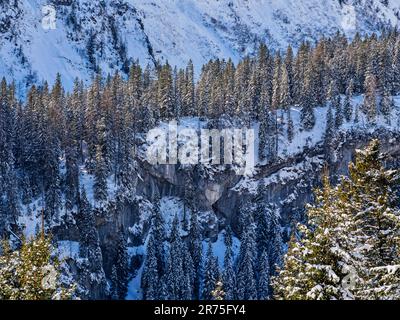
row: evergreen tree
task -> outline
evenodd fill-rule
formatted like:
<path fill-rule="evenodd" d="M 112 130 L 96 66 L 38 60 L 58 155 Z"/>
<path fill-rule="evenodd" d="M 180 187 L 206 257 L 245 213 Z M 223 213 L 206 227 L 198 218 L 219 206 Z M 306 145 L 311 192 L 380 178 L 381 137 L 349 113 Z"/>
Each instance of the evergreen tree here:
<path fill-rule="evenodd" d="M 148 300 L 155 300 L 159 297 L 158 292 L 159 294 L 159 281 L 162 275 L 159 274 L 159 268 L 157 264 L 156 247 L 156 243 L 153 230 L 154 224 L 150 231 L 146 249 L 146 258 L 144 264 L 141 281 L 141 287 L 143 290 L 143 299 Z"/>
<path fill-rule="evenodd" d="M 195 295 L 194 289 L 195 287 L 195 279 L 197 271 L 195 267 L 194 263 L 187 244 L 183 242 L 182 247 L 182 272 L 183 270 L 182 278 L 183 284 L 182 286 L 181 297 L 179 297 L 183 300 L 192 300 Z"/>
<path fill-rule="evenodd" d="M 195 104 L 195 94 L 194 73 L 194 69 L 192 60 L 189 60 L 188 64 L 186 68 L 185 75 L 186 84 L 185 93 L 183 100 L 184 100 L 184 105 L 186 109 L 185 115 L 191 116 L 195 116 L 196 115 Z"/>
<path fill-rule="evenodd" d="M 161 67 L 159 74 L 158 86 L 157 99 L 160 111 L 161 116 L 165 119 L 173 119 L 174 113 L 173 85 L 172 70 L 170 65 L 167 63 Z"/>
<path fill-rule="evenodd" d="M 343 114 L 341 100 L 340 95 L 338 95 L 335 99 L 334 105 L 335 107 L 335 126 L 336 128 L 340 128 L 343 123 Z"/>
<path fill-rule="evenodd" d="M 280 106 L 283 108 L 287 109 L 290 105 L 292 103 L 291 98 L 290 87 L 290 83 L 289 76 L 287 68 L 283 63 L 281 67 L 281 68 L 280 97 Z"/>
<path fill-rule="evenodd" d="M 213 253 L 211 240 L 209 240 L 204 269 L 203 286 L 202 299 L 205 300 L 211 300 L 213 299 L 212 292 L 214 289 L 218 280 L 219 275 L 218 274 L 218 266 L 216 263 L 216 258 L 215 258 Z"/>
<path fill-rule="evenodd" d="M 232 237 L 232 233 L 231 229 L 228 225 L 225 232 L 224 242 L 225 246 L 224 267 L 222 279 L 225 294 L 224 297 L 227 300 L 235 300 L 236 279 L 236 275 L 234 270 L 233 259 L 233 253 L 232 244 L 233 246 Z"/>
<path fill-rule="evenodd" d="M 269 208 L 270 225 L 269 230 L 269 249 L 268 254 L 270 261 L 270 269 L 272 274 L 275 274 L 275 269 L 281 267 L 282 263 L 283 253 L 283 244 L 281 230 L 281 226 L 279 220 L 280 216 L 278 210 L 274 206 Z"/>
<path fill-rule="evenodd" d="M 370 123 L 374 123 L 376 120 L 377 111 L 376 100 L 376 78 L 372 70 L 372 66 L 369 66 L 366 73 L 365 82 L 364 87 L 365 85 L 365 92 L 363 104 L 363 111 L 366 115 L 368 120 Z"/>
<path fill-rule="evenodd" d="M 291 116 L 291 112 L 290 108 L 288 108 L 287 113 L 287 138 L 290 143 L 293 141 L 294 137 L 294 126 L 293 121 Z"/>
<path fill-rule="evenodd" d="M 116 266 L 115 263 L 112 267 L 112 271 L 110 281 L 110 299 L 114 300 L 118 300 L 118 279 Z"/>
<path fill-rule="evenodd" d="M 194 299 L 199 299 L 200 282 L 202 259 L 202 249 L 201 234 L 196 210 L 192 210 L 190 218 L 190 228 L 188 238 L 189 251 L 193 262 L 194 268 L 193 290 L 193 294 Z"/>
<path fill-rule="evenodd" d="M 394 108 L 394 103 L 393 99 L 390 95 L 389 90 L 386 88 L 385 88 L 379 105 L 379 109 L 382 115 L 385 117 L 386 123 L 390 125 L 391 123 L 391 113 Z"/>
<path fill-rule="evenodd" d="M 353 94 L 354 90 L 354 84 L 353 79 L 351 79 L 348 86 L 346 90 L 346 95 L 345 97 L 343 110 L 346 121 L 349 122 L 351 121 L 353 109 L 351 103 L 351 98 Z"/>
<path fill-rule="evenodd" d="M 60 262 L 52 257 L 52 252 L 54 249 L 49 238 L 44 235 L 44 230 L 42 230 L 42 234 L 28 241 L 23 239 L 20 250 L 12 251 L 7 241 L 3 241 L 2 254 L 0 257 L 0 298 L 3 300 L 49 300 L 70 299 L 74 294 L 76 285 L 72 283 L 68 286 L 62 283 L 61 274 Z"/>
<path fill-rule="evenodd" d="M 379 143 L 374 139 L 365 150 L 357 150 L 356 162 L 349 165 L 350 177 L 342 179 L 337 187 L 333 187 L 329 184 L 328 177 L 324 177 L 324 188 L 317 192 L 317 205 L 308 207 L 309 227 L 302 225 L 298 228 L 302 237 L 298 240 L 293 236 L 290 242 L 288 253 L 286 254 L 284 267 L 273 281 L 276 298 L 293 299 L 391 299 L 397 295 L 399 288 L 398 284 L 399 276 L 397 267 L 399 263 L 398 244 L 399 239 L 398 208 L 395 202 L 393 186 L 398 182 L 398 173 L 394 170 L 385 170 L 382 163 L 385 157 L 379 152 Z"/>
<path fill-rule="evenodd" d="M 166 282 L 168 293 L 168 298 L 171 300 L 181 300 L 186 296 L 185 287 L 183 284 L 187 283 L 186 273 L 184 269 L 184 257 L 183 250 L 184 252 L 182 241 L 180 234 L 180 229 L 178 217 L 177 218 L 176 214 L 172 224 L 172 228 L 170 238 L 170 244 L 166 274 Z"/>
<path fill-rule="evenodd" d="M 310 131 L 314 127 L 315 123 L 315 118 L 314 111 L 312 106 L 309 102 L 307 98 L 304 98 L 304 99 L 301 104 L 301 111 L 300 120 L 302 125 L 305 130 Z"/>
<path fill-rule="evenodd" d="M 83 187 L 78 204 L 77 227 L 78 227 L 80 239 L 79 254 L 82 259 L 82 263 L 80 266 L 83 272 L 78 283 L 84 287 L 96 287 L 99 293 L 106 289 L 106 281 L 103 266 L 103 259 L 100 247 L 98 232 L 97 231 L 93 211 L 87 199 L 85 190 Z"/>
<path fill-rule="evenodd" d="M 260 119 L 259 126 L 259 143 L 258 148 L 259 158 L 261 161 L 266 159 L 268 151 L 267 149 L 268 143 L 269 124 L 269 120 L 265 110 L 259 115 L 259 121 Z"/>
<path fill-rule="evenodd" d="M 365 150 L 361 150 L 356 153 L 356 162 L 349 165 L 349 179 L 350 179 L 348 196 L 353 208 L 357 228 L 363 232 L 363 243 L 367 248 L 364 253 L 363 268 L 367 269 L 363 284 L 356 294 L 363 299 L 391 299 L 399 293 L 399 274 L 398 270 L 399 256 L 400 227 L 398 222 L 400 214 L 396 201 L 395 187 L 399 179 L 397 170 L 385 170 L 382 163 L 387 157 L 379 152 L 380 145 L 378 140 L 373 140 Z"/>
<path fill-rule="evenodd" d="M 166 266 L 165 265 L 166 261 L 165 260 L 166 254 L 165 256 L 164 242 L 166 239 L 165 223 L 160 210 L 160 202 L 157 198 L 154 201 L 154 208 L 152 220 L 152 232 L 154 233 L 155 249 L 155 253 L 157 261 L 158 274 L 160 275 L 164 274 Z"/>
<path fill-rule="evenodd" d="M 328 150 L 330 149 L 332 140 L 334 136 L 334 126 L 332 110 L 331 105 L 329 104 L 327 112 L 326 122 L 325 135 L 324 137 L 325 141 L 325 145 Z"/>
<path fill-rule="evenodd" d="M 251 216 L 247 218 L 247 223 L 241 237 L 241 244 L 237 267 L 237 283 L 236 290 L 237 294 L 236 298 L 242 300 L 253 300 L 257 299 L 257 295 L 256 276 L 255 272 L 256 250 L 254 228 Z"/>
<path fill-rule="evenodd" d="M 344 214 L 348 210 L 349 204 L 344 208 L 343 214 L 339 214 L 341 205 L 338 200 L 344 191 L 339 188 L 334 190 L 330 185 L 327 177 L 324 177 L 324 189 L 317 192 L 316 197 L 317 202 L 316 206 L 309 207 L 307 214 L 309 219 L 310 229 L 303 225 L 298 226 L 301 238 L 297 240 L 294 232 L 285 258 L 283 268 L 273 280 L 275 298 L 292 300 L 301 299 L 347 299 L 352 298 L 352 294 L 344 285 L 344 280 L 351 266 L 357 265 L 357 261 L 352 252 L 352 242 L 357 236 L 353 228 L 355 225 L 352 217 Z M 354 273 L 355 282 L 358 276 Z"/>
<path fill-rule="evenodd" d="M 269 291 L 270 281 L 269 258 L 266 250 L 263 250 L 259 261 L 259 268 L 258 289 L 258 299 L 261 300 L 265 300 L 269 299 L 270 295 L 270 289 Z"/>
<path fill-rule="evenodd" d="M 126 241 L 121 230 L 119 233 L 116 250 L 115 263 L 116 270 L 117 276 L 117 295 L 120 300 L 124 300 L 126 296 L 128 288 L 127 289 L 129 277 L 128 269 L 129 265 L 127 247 Z"/>

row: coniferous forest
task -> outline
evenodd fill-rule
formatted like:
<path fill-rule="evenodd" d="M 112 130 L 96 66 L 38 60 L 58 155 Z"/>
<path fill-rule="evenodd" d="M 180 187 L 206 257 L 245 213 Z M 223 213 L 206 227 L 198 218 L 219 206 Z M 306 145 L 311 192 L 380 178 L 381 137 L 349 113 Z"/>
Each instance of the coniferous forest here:
<path fill-rule="evenodd" d="M 2 79 L 0 87 L 0 232 L 3 242 L 0 259 L 0 299 L 92 299 L 201 300 L 332 299 L 400 299 L 400 230 L 398 152 L 400 113 L 400 36 L 396 29 L 388 29 L 379 35 L 357 36 L 350 40 L 340 33 L 313 43 L 304 41 L 296 51 L 289 46 L 285 51 L 272 50 L 262 43 L 255 54 L 234 63 L 230 60 L 211 60 L 200 68 L 190 61 L 184 69 L 159 61 L 153 66 L 132 62 L 127 73 L 105 74 L 97 67 L 90 84 L 76 78 L 72 91 L 65 90 L 60 74 L 53 85 L 43 82 L 31 86 L 24 98 L 17 96 L 15 84 Z M 144 154 L 147 131 L 175 119 L 179 124 L 192 123 L 214 129 L 225 127 L 256 128 L 257 154 L 256 173 L 251 177 L 236 177 L 231 168 L 176 164 L 170 172 L 147 163 Z M 55 284 L 44 291 L 29 271 L 36 266 L 53 268 Z M 180 206 L 166 206 L 167 197 L 178 198 Z M 218 175 L 228 184 L 208 188 L 209 183 L 219 184 Z M 276 199 L 274 193 L 287 193 L 289 197 Z"/>

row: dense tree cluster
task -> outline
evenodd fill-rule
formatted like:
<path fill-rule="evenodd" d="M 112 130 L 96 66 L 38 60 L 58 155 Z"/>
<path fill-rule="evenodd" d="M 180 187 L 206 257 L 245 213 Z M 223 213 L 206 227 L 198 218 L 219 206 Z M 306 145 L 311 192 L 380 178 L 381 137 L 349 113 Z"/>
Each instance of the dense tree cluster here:
<path fill-rule="evenodd" d="M 350 42 L 342 35 L 320 40 L 314 45 L 304 41 L 295 54 L 290 46 L 284 53 L 270 51 L 265 45 L 261 45 L 256 55 L 244 58 L 236 65 L 230 60 L 212 60 L 203 66 L 197 78 L 191 60 L 184 69 L 174 68 L 167 63 L 143 68 L 138 61 L 131 64 L 127 77 L 116 74 L 103 78 L 100 70 L 87 87 L 77 79 L 71 92 L 65 92 L 59 75 L 51 89 L 47 83 L 31 87 L 24 102 L 19 102 L 15 95 L 15 86 L 3 80 L 0 85 L 0 236 L 6 235 L 16 226 L 21 204 L 28 204 L 41 197 L 44 207 L 45 224 L 48 228 L 59 222 L 61 210 L 75 212 L 78 227 L 88 232 L 81 237 L 85 246 L 81 253 L 87 260 L 100 282 L 104 282 L 101 266 L 101 252 L 92 210 L 84 191 L 80 190 L 82 169 L 94 175 L 93 199 L 96 204 L 102 204 L 108 200 L 110 182 L 114 183 L 118 194 L 135 193 L 137 175 L 136 148 L 137 137 L 161 121 L 189 116 L 216 119 L 227 116 L 238 119 L 247 126 L 255 121 L 259 122 L 259 155 L 261 159 L 276 160 L 280 136 L 285 136 L 290 143 L 298 130 L 312 130 L 316 122 L 314 110 L 317 106 L 328 106 L 325 140 L 327 148 L 339 126 L 349 121 L 357 122 L 362 111 L 370 122 L 374 124 L 378 115 L 383 115 L 389 124 L 393 107 L 392 95 L 400 93 L 400 37 L 395 29 L 378 36 L 374 35 L 362 38 L 358 35 Z M 146 269 L 150 270 L 141 282 L 147 298 L 159 298 L 160 294 L 173 300 L 186 297 L 209 298 L 217 280 L 222 280 L 226 297 L 263 298 L 270 296 L 269 287 L 259 283 L 268 283 L 281 254 L 279 244 L 271 252 L 271 241 L 281 242 L 277 228 L 271 228 L 278 234 L 258 239 L 265 232 L 254 230 L 267 223 L 263 212 L 269 212 L 268 224 L 279 225 L 274 208 L 259 207 L 252 220 L 247 221 L 241 231 L 242 242 L 245 249 L 235 261 L 230 248 L 232 244 L 228 236 L 224 270 L 217 271 L 218 265 L 210 250 L 203 257 L 196 219 L 192 217 L 188 243 L 180 242 L 180 226 L 176 221 L 172 235 L 165 235 L 159 214 L 155 214 L 150 235 Z M 118 261 L 112 268 L 112 296 L 123 297 L 126 292 L 126 254 L 121 246 L 117 253 Z M 298 106 L 301 111 L 301 126 L 295 129 L 289 106 Z M 194 191 L 188 188 L 185 195 L 185 212 L 194 211 L 191 205 Z M 351 96 L 364 93 L 364 101 L 354 109 L 351 104 Z M 181 283 L 190 283 L 191 292 L 181 290 Z M 160 244 L 168 237 L 172 244 L 167 248 Z M 238 292 L 237 283 L 246 284 Z M 160 279 L 155 284 L 147 279 Z"/>
<path fill-rule="evenodd" d="M 400 289 L 399 283 L 400 277 L 400 212 L 395 190 L 399 179 L 398 170 L 386 170 L 383 166 L 384 157 L 380 154 L 378 141 L 374 140 L 366 149 L 357 151 L 356 162 L 349 165 L 350 177 L 342 179 L 336 187 L 330 185 L 329 180 L 325 176 L 323 189 L 317 192 L 317 204 L 308 208 L 309 226 L 299 225 L 300 238 L 293 237 L 282 269 L 274 280 L 275 295 L 279 299 L 399 299 Z"/>
<path fill-rule="evenodd" d="M 400 38 L 397 31 L 390 31 L 379 37 L 373 35 L 364 39 L 357 35 L 350 44 L 343 35 L 338 34 L 331 39 L 322 39 L 314 45 L 304 42 L 295 55 L 289 46 L 284 54 L 270 51 L 265 45 L 261 45 L 255 57 L 246 57 L 236 65 L 229 60 L 212 60 L 203 66 L 197 82 L 195 82 L 194 67 L 190 61 L 185 69 L 172 68 L 168 63 L 142 69 L 138 62 L 133 63 L 126 79 L 117 74 L 103 78 L 99 75 L 95 76 L 91 85 L 86 87 L 77 79 L 72 92 L 65 93 L 59 76 L 51 89 L 46 83 L 31 88 L 23 105 L 16 100 L 14 84 L 9 85 L 3 80 L 0 87 L 0 194 L 1 219 L 8 221 L 0 224 L 4 228 L 18 212 L 18 200 L 15 190 L 20 185 L 23 190 L 23 199 L 25 203 L 41 195 L 45 201 L 47 222 L 56 218 L 65 193 L 65 204 L 68 209 L 77 205 L 79 190 L 79 166 L 84 165 L 95 176 L 94 187 L 94 199 L 99 202 L 107 200 L 107 178 L 112 175 L 121 193 L 135 187 L 135 135 L 139 132 L 145 132 L 160 121 L 185 116 L 198 116 L 213 119 L 225 115 L 240 118 L 246 125 L 255 120 L 260 121 L 260 158 L 275 159 L 277 152 L 279 136 L 286 134 L 289 141 L 294 139 L 294 130 L 289 106 L 298 105 L 301 109 L 301 130 L 311 130 L 315 123 L 314 107 L 327 104 L 330 111 L 327 123 L 326 136 L 328 141 L 338 127 L 353 118 L 353 110 L 350 101 L 351 95 L 365 93 L 364 103 L 354 113 L 362 112 L 366 114 L 369 121 L 374 122 L 378 114 L 384 115 L 389 123 L 393 102 L 391 96 L 400 92 Z M 61 173 L 61 160 L 65 160 L 65 173 Z"/>
<path fill-rule="evenodd" d="M 240 251 L 235 256 L 233 245 L 233 234 L 229 226 L 225 230 L 224 236 L 225 252 L 223 262 L 215 256 L 211 239 L 203 249 L 203 245 L 196 211 L 191 212 L 188 236 L 183 236 L 183 229 L 180 220 L 175 216 L 170 234 L 165 231 L 165 224 L 156 204 L 148 237 L 145 261 L 142 273 L 141 284 L 144 299 L 153 300 L 163 299 L 178 300 L 198 299 L 209 300 L 215 299 L 214 294 L 219 282 L 224 294 L 224 299 L 228 300 L 239 299 L 268 299 L 272 296 L 269 284 L 270 277 L 275 274 L 276 267 L 281 265 L 283 246 L 279 216 L 276 210 L 265 205 L 265 200 L 262 186 L 260 186 L 257 200 L 257 208 L 252 208 L 248 202 L 243 204 L 240 211 L 242 228 L 240 238 L 241 242 Z"/>
<path fill-rule="evenodd" d="M 0 257 L 0 299 L 11 300 L 38 300 L 61 299 L 71 299 L 75 293 L 76 285 L 71 283 L 67 285 L 62 282 L 61 278 L 60 263 L 52 257 L 52 252 L 53 248 L 50 239 L 42 234 L 31 240 L 23 239 L 19 250 L 12 250 L 7 241 L 2 242 L 2 254 Z"/>

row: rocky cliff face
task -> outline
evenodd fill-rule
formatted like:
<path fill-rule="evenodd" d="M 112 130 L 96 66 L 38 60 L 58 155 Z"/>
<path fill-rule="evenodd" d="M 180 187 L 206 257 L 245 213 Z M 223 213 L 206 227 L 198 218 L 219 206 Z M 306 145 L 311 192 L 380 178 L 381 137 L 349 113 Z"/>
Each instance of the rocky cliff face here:
<path fill-rule="evenodd" d="M 104 208 L 96 210 L 96 217 L 103 259 L 103 267 L 106 275 L 110 275 L 118 234 L 122 232 L 129 237 L 129 244 L 132 254 L 131 271 L 134 275 L 143 262 L 143 251 L 137 248 L 143 248 L 149 229 L 150 217 L 155 199 L 162 199 L 161 210 L 167 222 L 177 213 L 182 222 L 186 219 L 181 206 L 186 195 L 188 178 L 192 181 L 195 196 L 192 205 L 197 208 L 204 237 L 209 237 L 214 240 L 218 237 L 219 232 L 228 225 L 237 232 L 240 204 L 247 199 L 253 200 L 259 183 L 265 184 L 267 190 L 265 201 L 280 213 L 284 239 L 288 240 L 291 228 L 295 222 L 304 219 L 304 210 L 305 204 L 313 201 L 313 189 L 319 185 L 324 167 L 329 168 L 329 173 L 333 180 L 347 173 L 348 162 L 353 159 L 355 149 L 362 148 L 373 138 L 379 138 L 382 144 L 382 150 L 391 156 L 388 166 L 399 166 L 400 159 L 399 133 L 379 128 L 373 134 L 355 130 L 340 134 L 333 143 L 334 147 L 327 151 L 323 145 L 319 144 L 300 153 L 272 164 L 268 164 L 258 167 L 257 172 L 253 177 L 240 176 L 229 170 L 217 171 L 208 176 L 202 175 L 202 170 L 199 166 L 185 168 L 169 165 L 154 167 L 145 162 L 140 163 L 138 173 L 140 178 L 137 188 L 137 196 L 133 198 L 115 199 Z M 56 230 L 57 240 L 78 241 L 77 231 L 72 227 Z M 90 291 L 93 298 L 105 297 L 101 288 L 93 287 Z M 71 260 L 71 266 L 77 263 Z"/>

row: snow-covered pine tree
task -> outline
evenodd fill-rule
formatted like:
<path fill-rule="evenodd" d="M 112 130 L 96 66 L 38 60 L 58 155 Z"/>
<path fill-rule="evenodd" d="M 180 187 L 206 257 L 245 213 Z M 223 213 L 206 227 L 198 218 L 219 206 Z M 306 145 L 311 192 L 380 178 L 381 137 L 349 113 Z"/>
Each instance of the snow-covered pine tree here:
<path fill-rule="evenodd" d="M 325 176 L 323 189 L 316 192 L 316 205 L 308 207 L 307 213 L 310 227 L 298 224 L 298 231 L 301 239 L 296 239 L 296 233 L 293 233 L 289 244 L 289 248 L 284 259 L 284 266 L 273 279 L 274 294 L 276 299 L 302 300 L 307 299 L 317 300 L 334 299 L 346 299 L 353 298 L 352 294 L 344 284 L 349 271 L 353 271 L 353 267 L 358 266 L 353 250 L 353 245 L 359 240 L 355 225 L 354 217 L 348 212 L 352 204 L 339 201 L 346 192 L 345 185 L 335 189 L 330 184 L 327 176 Z M 356 272 L 351 275 L 353 281 L 359 281 Z"/>
<path fill-rule="evenodd" d="M 193 294 L 194 299 L 199 299 L 200 281 L 202 261 L 202 247 L 200 227 L 198 221 L 198 214 L 196 210 L 192 210 L 190 218 L 190 228 L 188 236 L 188 240 L 189 250 L 193 263 L 194 267 Z"/>
<path fill-rule="evenodd" d="M 77 204 L 79 195 L 79 169 L 78 165 L 79 161 L 80 141 L 82 132 L 80 130 L 80 123 L 79 106 L 81 102 L 80 97 L 80 82 L 76 79 L 74 83 L 74 87 L 70 104 L 67 105 L 66 116 L 65 148 L 66 168 L 65 187 L 66 205 L 68 209 L 72 209 Z"/>
<path fill-rule="evenodd" d="M 155 198 L 154 203 L 154 207 L 152 219 L 152 232 L 154 233 L 155 249 L 155 253 L 157 261 L 158 274 L 161 276 L 165 271 L 166 265 L 165 256 L 164 242 L 166 239 L 165 223 L 160 209 L 160 200 Z"/>
<path fill-rule="evenodd" d="M 174 119 L 174 109 L 173 88 L 173 84 L 172 69 L 168 62 L 162 66 L 159 73 L 158 86 L 157 99 L 160 111 L 161 116 L 165 119 Z"/>
<path fill-rule="evenodd" d="M 274 61 L 274 73 L 272 85 L 272 95 L 271 106 L 272 110 L 276 110 L 280 107 L 281 97 L 281 58 L 279 53 L 277 53 L 277 54 Z"/>
<path fill-rule="evenodd" d="M 14 145 L 16 113 L 13 109 L 14 99 L 10 94 L 12 88 L 8 88 L 4 78 L 2 79 L 0 89 L 0 235 L 5 236 L 10 224 L 16 221 L 18 212 L 17 197 L 17 191 L 15 165 L 15 158 L 13 153 Z"/>
<path fill-rule="evenodd" d="M 150 230 L 146 248 L 146 255 L 143 268 L 141 280 L 141 287 L 143 291 L 143 299 L 148 300 L 157 300 L 159 297 L 159 282 L 162 275 L 159 274 L 159 269 L 157 264 L 156 247 L 156 241 L 154 235 L 154 223 Z"/>
<path fill-rule="evenodd" d="M 203 280 L 202 293 L 202 300 L 213 300 L 212 292 L 215 288 L 219 276 L 218 272 L 218 265 L 216 265 L 216 261 L 213 252 L 211 239 L 208 242 L 208 247 L 205 260 Z"/>
<path fill-rule="evenodd" d="M 292 103 L 291 99 L 290 90 L 290 83 L 289 76 L 286 64 L 285 63 L 281 65 L 281 70 L 280 91 L 280 100 L 279 104 L 281 108 L 287 109 L 291 104 Z"/>
<path fill-rule="evenodd" d="M 385 88 L 383 90 L 383 94 L 380 101 L 379 105 L 379 109 L 380 113 L 384 116 L 386 122 L 389 126 L 391 123 L 391 113 L 394 108 L 394 103 L 393 99 L 390 95 L 389 89 Z"/>
<path fill-rule="evenodd" d="M 399 251 L 400 235 L 400 227 L 399 222 L 400 212 L 396 198 L 395 188 L 399 180 L 399 174 L 397 170 L 385 170 L 384 166 L 385 156 L 379 152 L 380 145 L 378 140 L 373 140 L 366 149 L 357 151 L 355 163 L 349 163 L 349 189 L 347 194 L 352 204 L 357 228 L 363 232 L 363 239 L 358 245 L 362 244 L 367 248 L 363 254 L 363 268 L 367 268 L 363 286 L 357 290 L 357 296 L 363 299 L 391 299 L 400 293 L 399 281 L 400 277 L 400 255 Z"/>
<path fill-rule="evenodd" d="M 323 189 L 317 192 L 317 205 L 308 207 L 309 227 L 303 225 L 298 228 L 301 234 L 300 240 L 292 237 L 283 268 L 273 282 L 276 297 L 286 299 L 392 299 L 399 294 L 399 262 L 398 244 L 400 239 L 398 222 L 400 214 L 394 193 L 394 187 L 399 178 L 397 170 L 385 170 L 383 166 L 385 158 L 379 151 L 379 141 L 373 140 L 365 150 L 358 150 L 356 154 L 356 162 L 349 165 L 349 178 L 343 178 L 337 187 L 332 187 L 325 175 Z"/>
<path fill-rule="evenodd" d="M 275 274 L 275 269 L 281 267 L 282 263 L 283 253 L 283 244 L 281 227 L 280 220 L 280 216 L 279 212 L 276 207 L 273 205 L 268 207 L 269 211 L 268 213 L 269 217 L 269 228 L 268 241 L 269 245 L 268 256 L 270 260 L 270 270 L 271 274 Z"/>
<path fill-rule="evenodd" d="M 193 262 L 193 260 L 188 247 L 187 243 L 182 243 L 182 269 L 183 273 L 182 277 L 183 285 L 182 283 L 181 300 L 190 300 L 194 298 L 194 287 L 196 274 L 197 269 Z"/>
<path fill-rule="evenodd" d="M 192 60 L 189 60 L 188 64 L 185 71 L 186 89 L 185 94 L 183 98 L 185 109 L 186 107 L 186 112 L 184 112 L 185 115 L 190 116 L 194 116 L 196 115 L 195 104 L 195 94 L 194 73 L 194 68 Z"/>
<path fill-rule="evenodd" d="M 377 91 L 376 84 L 376 78 L 373 72 L 373 66 L 369 65 L 366 72 L 365 81 L 364 88 L 365 86 L 365 92 L 363 104 L 363 112 L 367 115 L 367 119 L 370 123 L 374 123 L 376 120 L 377 113 L 376 96 L 376 89 Z"/>
<path fill-rule="evenodd" d="M 232 244 L 233 246 L 232 231 L 230 227 L 231 226 L 227 226 L 225 231 L 224 238 L 225 249 L 224 264 L 224 268 L 222 277 L 222 281 L 225 293 L 224 298 L 226 300 L 234 300 L 236 296 L 235 292 L 236 288 L 236 274 L 234 268 L 234 262 L 233 251 Z"/>
<path fill-rule="evenodd" d="M 256 275 L 255 271 L 256 255 L 256 248 L 253 218 L 252 220 L 251 214 L 247 214 L 247 217 L 245 226 L 241 236 L 241 243 L 240 250 L 238 258 L 237 267 L 236 298 L 242 300 L 253 300 L 257 299 L 257 294 Z"/>
<path fill-rule="evenodd" d="M 95 200 L 101 202 L 101 201 L 105 201 L 107 198 L 107 172 L 105 160 L 103 156 L 103 153 L 102 148 L 99 144 L 96 149 L 96 162 L 94 178 L 94 186 L 93 184 L 94 192 L 94 196 Z"/>
<path fill-rule="evenodd" d="M 259 182 L 257 188 L 256 209 L 254 213 L 254 217 L 256 228 L 256 239 L 258 252 L 260 255 L 263 251 L 268 250 L 270 237 L 269 235 L 270 229 L 270 211 L 267 209 L 265 201 L 266 201 L 265 194 L 265 187 L 262 182 Z"/>
<path fill-rule="evenodd" d="M 76 286 L 73 282 L 68 286 L 62 283 L 61 276 L 60 262 L 51 255 L 55 248 L 52 246 L 51 239 L 42 233 L 29 241 L 23 239 L 20 250 L 12 251 L 7 241 L 3 241 L 2 254 L 0 257 L 0 299 L 5 300 L 53 300 L 68 299 L 72 298 L 75 293 Z"/>
<path fill-rule="evenodd" d="M 261 300 L 266 300 L 270 298 L 270 271 L 269 267 L 270 263 L 270 260 L 268 256 L 267 250 L 263 250 L 260 257 L 259 262 L 258 260 L 259 272 L 257 286 L 258 299 Z"/>
<path fill-rule="evenodd" d="M 267 148 L 269 139 L 268 140 L 269 128 L 269 118 L 265 109 L 263 107 L 263 111 L 259 114 L 259 141 L 258 150 L 259 160 L 263 161 L 267 158 L 268 150 Z"/>
<path fill-rule="evenodd" d="M 129 263 L 128 258 L 127 245 L 126 240 L 123 234 L 122 229 L 119 233 L 119 236 L 117 242 L 115 260 L 114 258 L 116 268 L 117 276 L 117 281 L 118 285 L 117 290 L 118 300 L 124 300 L 126 296 L 129 277 Z"/>
<path fill-rule="evenodd" d="M 118 300 L 118 282 L 117 269 L 115 264 L 113 264 L 112 269 L 110 280 L 110 299 L 114 300 Z"/>
<path fill-rule="evenodd" d="M 333 140 L 335 134 L 334 127 L 334 121 L 333 117 L 331 104 L 329 104 L 327 112 L 326 120 L 326 124 L 324 137 L 325 149 L 328 155 L 332 146 L 332 138 Z"/>
<path fill-rule="evenodd" d="M 180 234 L 180 222 L 176 214 L 172 223 L 172 228 L 170 238 L 170 243 L 169 250 L 167 267 L 166 272 L 166 283 L 168 294 L 168 299 L 173 300 L 180 300 L 184 297 L 186 288 L 183 284 L 187 283 L 186 273 L 184 269 L 183 261 L 184 257 L 183 252 L 183 247 L 182 240 Z"/>
<path fill-rule="evenodd" d="M 85 190 L 83 187 L 78 204 L 77 225 L 79 232 L 80 240 L 79 255 L 82 259 L 80 266 L 82 273 L 78 282 L 85 287 L 89 287 L 93 286 L 97 287 L 99 292 L 106 289 L 106 280 L 103 268 L 103 259 L 101 249 L 100 250 L 99 238 L 95 223 L 93 211 L 87 199 Z"/>
<path fill-rule="evenodd" d="M 289 107 L 286 113 L 287 115 L 287 138 L 290 143 L 293 141 L 294 137 L 294 126 L 291 114 L 291 110 Z"/>
<path fill-rule="evenodd" d="M 308 131 L 312 130 L 315 124 L 315 116 L 313 108 L 308 98 L 304 97 L 301 102 L 301 115 L 300 117 L 301 123 L 304 129 Z"/>
<path fill-rule="evenodd" d="M 397 39 L 395 43 L 394 50 L 393 58 L 392 62 L 393 74 L 392 94 L 396 95 L 400 93 L 400 39 Z"/>
<path fill-rule="evenodd" d="M 355 80 L 351 79 L 346 90 L 346 94 L 344 102 L 343 110 L 345 119 L 348 122 L 350 122 L 352 117 L 353 109 L 351 103 L 351 99 L 354 92 L 354 81 Z"/>
<path fill-rule="evenodd" d="M 333 79 L 330 84 L 327 95 L 329 101 L 329 105 L 334 111 L 335 109 L 335 120 L 334 122 L 335 128 L 340 128 L 343 122 L 343 115 L 342 111 L 341 100 L 336 79 Z"/>
<path fill-rule="evenodd" d="M 235 86 L 234 80 L 236 79 L 234 78 L 235 72 L 235 67 L 231 59 L 228 59 L 224 72 L 225 94 L 224 108 L 225 112 L 228 116 L 234 116 L 235 112 L 235 96 L 234 92 Z"/>

